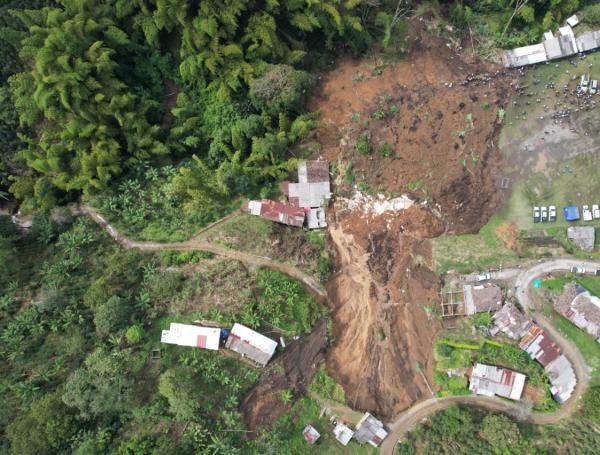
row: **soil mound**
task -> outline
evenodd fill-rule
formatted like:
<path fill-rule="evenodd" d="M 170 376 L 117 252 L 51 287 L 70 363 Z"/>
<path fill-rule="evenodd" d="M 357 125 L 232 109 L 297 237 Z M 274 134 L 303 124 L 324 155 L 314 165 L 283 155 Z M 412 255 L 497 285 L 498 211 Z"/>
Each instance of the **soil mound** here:
<path fill-rule="evenodd" d="M 244 399 L 240 406 L 246 425 L 251 432 L 259 428 L 269 427 L 275 420 L 291 408 L 291 403 L 285 403 L 282 399 L 282 392 L 287 389 L 293 392 L 294 398 L 307 393 L 308 386 L 312 380 L 318 369 L 318 365 L 324 358 L 324 354 L 327 344 L 327 321 L 324 319 L 319 322 L 311 333 L 287 346 L 284 352 L 268 365 L 257 384 Z"/>

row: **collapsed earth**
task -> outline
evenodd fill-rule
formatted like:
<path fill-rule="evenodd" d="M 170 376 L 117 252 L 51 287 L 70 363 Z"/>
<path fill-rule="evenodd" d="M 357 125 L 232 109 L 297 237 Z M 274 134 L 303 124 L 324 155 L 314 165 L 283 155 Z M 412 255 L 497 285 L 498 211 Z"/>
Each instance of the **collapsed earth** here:
<path fill-rule="evenodd" d="M 312 453 L 596 453 L 600 437 L 600 254 L 596 239 L 600 230 L 599 125 L 600 6 L 591 1 L 424 2 L 401 0 L 238 1 L 10 0 L 0 7 L 0 104 L 0 302 L 1 374 L 0 451 L 13 454 Z"/>

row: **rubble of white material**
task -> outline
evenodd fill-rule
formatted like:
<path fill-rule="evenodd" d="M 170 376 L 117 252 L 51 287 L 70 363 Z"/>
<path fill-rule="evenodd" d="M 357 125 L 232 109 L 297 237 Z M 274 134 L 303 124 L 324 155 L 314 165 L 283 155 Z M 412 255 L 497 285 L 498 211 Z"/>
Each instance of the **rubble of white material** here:
<path fill-rule="evenodd" d="M 399 197 L 388 199 L 382 194 L 378 194 L 376 197 L 356 191 L 352 198 L 348 199 L 342 199 L 341 202 L 345 204 L 348 209 L 352 211 L 361 211 L 364 213 L 372 213 L 378 215 L 380 215 L 386 212 L 397 212 L 408 208 L 415 204 L 406 194 Z"/>

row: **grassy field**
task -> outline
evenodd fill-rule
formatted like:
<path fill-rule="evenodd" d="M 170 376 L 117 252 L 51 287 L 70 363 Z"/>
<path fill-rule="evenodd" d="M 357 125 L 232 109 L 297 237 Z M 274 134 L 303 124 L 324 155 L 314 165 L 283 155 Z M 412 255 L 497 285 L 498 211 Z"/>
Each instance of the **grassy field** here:
<path fill-rule="evenodd" d="M 600 152 L 592 155 L 580 155 L 561 162 L 549 174 L 537 173 L 526 179 L 515 184 L 510 198 L 505 207 L 491 218 L 478 234 L 453 236 L 442 236 L 432 240 L 434 266 L 439 273 L 444 273 L 451 269 L 461 272 L 471 272 L 517 261 L 518 255 L 513 251 L 505 247 L 494 231 L 503 223 L 514 224 L 520 231 L 541 230 L 558 241 L 566 252 L 582 258 L 600 258 L 598 249 L 591 253 L 586 253 L 579 250 L 567 239 L 566 232 L 568 226 L 573 225 L 595 226 L 596 230 L 596 238 L 600 238 L 600 220 L 570 223 L 564 220 L 562 213 L 562 207 L 572 204 L 578 205 L 600 203 L 600 181 L 597 164 L 600 160 Z M 531 209 L 535 205 L 556 205 L 558 218 L 555 223 L 533 223 Z M 534 257 L 537 253 L 529 250 L 523 245 L 522 257 Z M 544 254 L 564 254 L 564 252 L 547 249 Z"/>
<path fill-rule="evenodd" d="M 444 235 L 432 240 L 432 253 L 435 270 L 441 274 L 453 269 L 461 273 L 487 269 L 492 266 L 504 265 L 516 262 L 518 257 L 515 252 L 505 247 L 495 232 L 502 221 L 502 215 L 494 215 L 478 234 L 456 235 Z"/>
<path fill-rule="evenodd" d="M 515 223 L 521 230 L 534 229 L 557 228 L 565 228 L 573 224 L 600 227 L 600 220 L 594 220 L 590 222 L 568 222 L 563 218 L 562 207 L 570 205 L 579 205 L 600 203 L 600 178 L 598 178 L 598 165 L 600 161 L 600 153 L 594 153 L 577 156 L 566 160 L 556 166 L 547 174 L 540 172 L 535 174 L 523 181 L 518 182 L 514 187 L 506 208 L 501 215 L 505 221 Z M 533 223 L 532 214 L 533 205 L 542 206 L 556 205 L 557 209 L 557 221 L 552 223 Z"/>

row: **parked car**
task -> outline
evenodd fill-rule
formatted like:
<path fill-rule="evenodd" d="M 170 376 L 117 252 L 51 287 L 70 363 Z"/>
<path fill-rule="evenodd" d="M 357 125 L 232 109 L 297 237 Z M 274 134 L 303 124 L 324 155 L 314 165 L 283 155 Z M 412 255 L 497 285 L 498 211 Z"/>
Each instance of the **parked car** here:
<path fill-rule="evenodd" d="M 536 223 L 540 222 L 540 208 L 538 207 L 533 207 L 533 219 L 534 223 Z"/>
<path fill-rule="evenodd" d="M 477 274 L 476 281 L 480 282 L 489 280 L 490 278 L 491 280 L 491 274 L 489 273 L 482 273 L 478 275 Z"/>
<path fill-rule="evenodd" d="M 551 205 L 550 207 L 549 205 L 549 221 L 551 222 L 555 222 L 557 219 L 557 215 L 556 206 Z"/>
<path fill-rule="evenodd" d="M 591 81 L 590 90 L 590 94 L 594 95 L 595 94 L 598 92 L 598 80 L 593 80 Z"/>
<path fill-rule="evenodd" d="M 583 205 L 582 209 L 583 215 L 583 221 L 590 221 L 593 219 L 592 212 L 590 209 L 591 208 L 587 205 Z"/>
<path fill-rule="evenodd" d="M 580 92 L 584 94 L 588 92 L 589 88 L 589 84 L 590 80 L 589 75 L 585 74 L 581 76 L 579 87 Z"/>
<path fill-rule="evenodd" d="M 593 206 L 592 204 L 592 211 L 593 219 L 600 219 L 600 207 L 598 204 L 594 204 Z"/>
<path fill-rule="evenodd" d="M 572 273 L 580 274 L 584 274 L 585 272 L 585 268 L 580 266 L 575 266 L 577 267 L 572 267 L 571 270 Z"/>
<path fill-rule="evenodd" d="M 543 222 L 547 222 L 548 220 L 548 207 L 542 206 L 541 209 L 541 221 Z"/>

